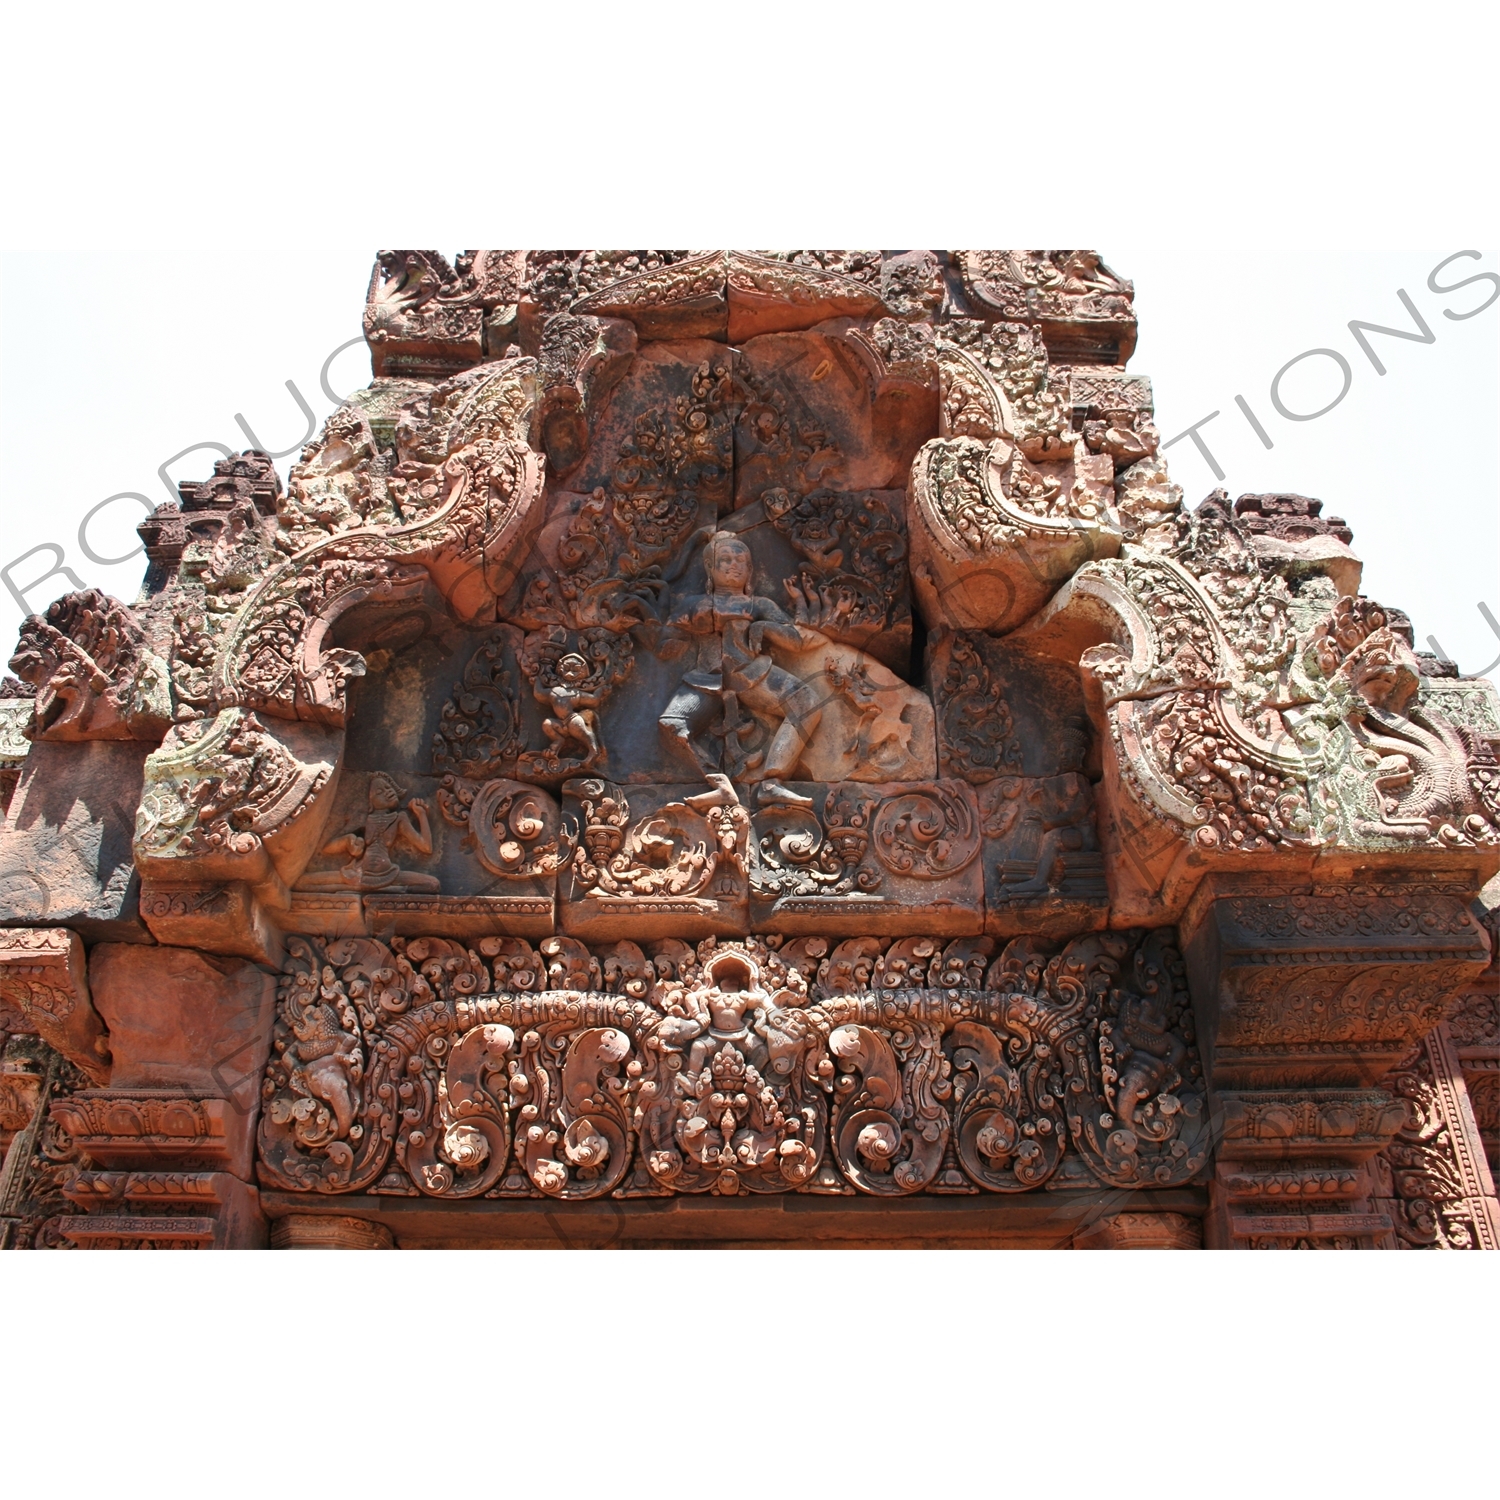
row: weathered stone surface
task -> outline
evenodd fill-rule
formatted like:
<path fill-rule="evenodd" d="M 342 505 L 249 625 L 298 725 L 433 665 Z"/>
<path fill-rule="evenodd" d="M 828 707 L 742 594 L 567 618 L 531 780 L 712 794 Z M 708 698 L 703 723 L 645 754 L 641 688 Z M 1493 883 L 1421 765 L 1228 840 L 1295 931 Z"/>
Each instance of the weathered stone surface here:
<path fill-rule="evenodd" d="M 347 1215 L 291 1214 L 278 1219 L 271 1230 L 270 1243 L 274 1249 L 393 1249 L 393 1238 L 390 1231 L 381 1224 Z"/>
<path fill-rule="evenodd" d="M 178 1088 L 188 1092 L 233 1098 L 242 1109 L 254 1109 L 255 1085 L 269 1047 L 267 1025 L 275 995 L 275 979 L 252 963 L 174 947 L 100 944 L 89 955 L 94 1001 L 110 1032 L 114 1062 L 110 1084 L 116 1088 Z"/>
<path fill-rule="evenodd" d="M 131 838 L 143 787 L 143 766 L 152 747 L 139 741 L 92 741 L 76 744 L 35 742 L 25 762 L 0 835 L 0 924 L 69 925 L 90 941 L 151 941 L 139 913 L 140 877 L 132 860 Z"/>
<path fill-rule="evenodd" d="M 110 1029 L 114 1062 L 107 1090 L 75 1095 L 67 1106 L 66 1128 L 95 1162 L 105 1167 L 223 1168 L 246 1182 L 252 1178 L 253 1140 L 259 1104 L 258 1082 L 270 1049 L 270 1021 L 275 1000 L 275 979 L 253 963 L 177 947 L 100 944 L 90 954 L 95 1003 Z"/>
<path fill-rule="evenodd" d="M 83 1213 L 61 1216 L 52 1223 L 52 1232 L 79 1249 L 256 1249 L 267 1246 L 267 1228 L 256 1188 L 225 1172 L 85 1170 L 70 1178 L 64 1195 Z"/>
<path fill-rule="evenodd" d="M 1170 1213 L 1157 1214 L 1128 1212 L 1114 1215 L 1074 1235 L 1073 1246 L 1079 1249 L 1197 1249 L 1202 1247 L 1202 1229 L 1198 1222 L 1182 1214 Z"/>
<path fill-rule="evenodd" d="M 1415 1040 L 1436 1026 L 1490 961 L 1489 939 L 1470 911 L 1462 885 L 1412 881 L 1338 886 L 1246 879 L 1205 883 L 1183 922 L 1184 949 L 1194 981 L 1206 1062 L 1215 1085 L 1284 1087 L 1316 1081 L 1351 1088 L 1378 1081 Z"/>
<path fill-rule="evenodd" d="M 0 1183 L 0 1243 L 124 1247 L 265 1244 L 339 1246 L 583 1243 L 1047 1244 L 1091 1248 L 1490 1246 L 1495 1238 L 1495 899 L 1470 905 L 1500 868 L 1500 697 L 1415 647 L 1411 620 L 1362 594 L 1350 527 L 1295 493 L 1185 500 L 1162 455 L 1149 379 L 1124 368 L 1137 338 L 1132 285 L 1092 251 L 394 251 L 379 254 L 364 308 L 375 377 L 310 437 L 284 488 L 269 453 L 230 454 L 141 525 L 147 579 L 130 606 L 83 589 L 27 620 L 0 702 L 0 1028 L 14 1029 L 0 1077 L 0 1137 L 20 1142 Z"/>

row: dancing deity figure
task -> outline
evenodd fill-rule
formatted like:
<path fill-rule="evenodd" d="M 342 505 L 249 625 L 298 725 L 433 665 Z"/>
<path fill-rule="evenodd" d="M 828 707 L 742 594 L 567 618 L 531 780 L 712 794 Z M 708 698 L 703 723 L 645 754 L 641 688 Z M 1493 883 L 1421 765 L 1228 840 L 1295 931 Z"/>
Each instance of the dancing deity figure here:
<path fill-rule="evenodd" d="M 658 650 L 669 660 L 692 650 L 695 658 L 659 721 L 664 740 L 673 751 L 689 755 L 705 773 L 718 768 L 718 758 L 701 737 L 721 715 L 727 733 L 732 733 L 741 704 L 777 724 L 766 752 L 749 757 L 739 773 L 743 779 L 761 782 L 760 801 L 804 805 L 811 800 L 788 790 L 780 780 L 792 776 L 821 717 L 824 700 L 815 687 L 775 664 L 768 647 L 798 652 L 812 643 L 774 601 L 751 593 L 752 557 L 743 539 L 721 530 L 708 539 L 703 554 L 709 592 L 684 598 L 669 619 Z"/>
<path fill-rule="evenodd" d="M 570 742 L 583 747 L 583 765 L 592 766 L 602 759 L 602 749 L 598 738 L 596 712 L 600 705 L 600 694 L 585 687 L 590 671 L 589 664 L 581 655 L 569 652 L 557 662 L 557 684 L 549 688 L 536 687 L 534 696 L 554 714 L 543 721 L 542 727 L 554 754 L 561 755 Z"/>

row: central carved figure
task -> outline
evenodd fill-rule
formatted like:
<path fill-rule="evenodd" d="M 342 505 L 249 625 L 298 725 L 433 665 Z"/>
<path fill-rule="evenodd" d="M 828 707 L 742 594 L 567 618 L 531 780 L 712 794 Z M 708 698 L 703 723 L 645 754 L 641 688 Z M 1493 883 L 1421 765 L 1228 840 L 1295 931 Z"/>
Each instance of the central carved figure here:
<path fill-rule="evenodd" d="M 755 729 L 754 721 L 740 718 L 740 707 L 747 707 L 777 722 L 768 750 L 739 757 L 738 771 L 742 779 L 760 782 L 760 801 L 809 805 L 812 799 L 783 787 L 779 779 L 794 774 L 807 740 L 821 721 L 822 698 L 815 688 L 776 664 L 766 647 L 777 646 L 794 651 L 808 647 L 806 635 L 772 600 L 751 593 L 753 563 L 749 547 L 733 533 L 717 531 L 703 548 L 709 593 L 687 597 L 671 615 L 659 649 L 662 656 L 672 660 L 695 648 L 695 665 L 683 674 L 680 686 L 659 721 L 664 738 L 673 749 L 688 753 L 705 772 L 719 770 L 720 757 L 704 738 L 717 718 L 725 750 L 723 759 L 734 764 L 733 739 Z"/>

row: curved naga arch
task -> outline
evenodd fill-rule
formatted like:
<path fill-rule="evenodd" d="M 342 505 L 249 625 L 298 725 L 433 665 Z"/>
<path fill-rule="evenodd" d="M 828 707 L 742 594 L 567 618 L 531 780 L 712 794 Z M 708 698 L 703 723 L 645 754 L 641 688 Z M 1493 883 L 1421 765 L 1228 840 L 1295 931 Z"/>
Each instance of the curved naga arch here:
<path fill-rule="evenodd" d="M 396 418 L 394 456 L 378 453 L 367 414 L 352 405 L 339 411 L 297 465 L 272 538 L 287 555 L 277 562 L 269 548 L 243 578 L 244 592 L 221 627 L 200 707 L 182 712 L 160 748 L 148 758 L 134 848 L 143 872 L 161 881 L 244 880 L 271 908 L 285 908 L 287 891 L 314 853 L 341 768 L 348 680 L 366 671 L 362 655 L 336 639 L 353 611 L 385 623 L 447 610 L 463 623 L 484 623 L 508 584 L 540 515 L 545 461 L 528 444 L 537 362 L 518 357 L 480 366 L 415 396 Z M 169 905 L 146 913 L 167 940 L 196 940 L 197 932 L 172 927 Z M 250 929 L 233 940 L 250 956 L 269 956 L 265 940 Z"/>
<path fill-rule="evenodd" d="M 1397 856 L 1418 847 L 1461 852 L 1500 844 L 1500 815 L 1492 753 L 1481 734 L 1444 718 L 1423 692 L 1408 625 L 1365 596 L 1339 595 L 1331 579 L 1317 574 L 1287 580 L 1263 567 L 1248 536 L 1218 491 L 1193 513 L 1180 512 L 1156 527 L 1150 546 L 1127 545 L 1120 557 L 1086 564 L 1013 639 L 1031 650 L 1080 664 L 1090 709 L 1104 746 L 1106 813 L 1101 822 L 1116 921 L 1175 920 L 1201 876 L 1210 868 L 1249 868 L 1273 855 L 1282 869 L 1309 869 L 1321 850 L 1342 849 Z"/>
<path fill-rule="evenodd" d="M 401 506 L 405 524 L 357 527 L 320 538 L 294 552 L 254 587 L 225 637 L 213 670 L 213 696 L 220 708 L 234 705 L 336 727 L 344 721 L 346 680 L 364 671 L 358 653 L 331 645 L 338 619 L 360 604 L 418 598 L 430 582 L 462 623 L 482 622 L 507 582 L 542 489 L 544 460 L 527 443 L 536 361 L 516 358 L 469 372 L 433 390 L 422 418 L 397 429 L 399 464 L 384 485 Z"/>

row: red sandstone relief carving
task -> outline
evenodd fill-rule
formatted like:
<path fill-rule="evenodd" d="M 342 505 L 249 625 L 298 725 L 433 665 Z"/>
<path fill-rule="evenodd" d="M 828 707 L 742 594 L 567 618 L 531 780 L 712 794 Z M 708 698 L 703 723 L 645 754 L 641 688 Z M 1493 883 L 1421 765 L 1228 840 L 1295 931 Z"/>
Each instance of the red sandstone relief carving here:
<path fill-rule="evenodd" d="M 925 939 L 661 940 L 645 949 L 627 939 L 589 947 L 575 939 L 483 939 L 473 948 L 447 939 L 291 941 L 261 1126 L 261 1183 L 285 1189 L 329 1193 L 586 1197 L 696 1192 L 1015 1193 L 1042 1186 L 1071 1158 L 1081 1181 L 1136 1189 L 1190 1181 L 1203 1166 L 1210 1141 L 1181 963 L 1166 932 L 1078 938 L 1054 954 L 1029 940 Z"/>
<path fill-rule="evenodd" d="M 20 1240 L 86 1246 L 264 1243 L 260 1188 L 310 1208 L 276 1243 L 391 1243 L 390 1230 L 327 1208 L 332 1197 L 572 1201 L 709 1193 L 863 1197 L 1182 1192 L 1188 1197 L 1070 1220 L 1058 1239 L 1088 1246 L 1484 1244 L 1490 1203 L 1455 1120 L 1494 1141 L 1493 910 L 1469 905 L 1500 868 L 1500 702 L 1490 684 L 1439 675 L 1403 614 L 1363 596 L 1351 528 L 1304 495 L 1213 495 L 1189 509 L 1161 454 L 1148 379 L 1124 370 L 1136 339 L 1132 286 L 1092 251 L 381 251 L 366 296 L 373 375 L 305 447 L 284 489 L 268 454 L 232 455 L 142 525 L 148 576 L 133 605 L 83 590 L 27 621 L 0 697 L 0 1020 L 19 1049 L 0 1115 L 73 1143 L 45 1173 L 34 1150 L 7 1180 Z M 273 970 L 283 973 L 273 1032 L 258 1020 Z"/>

